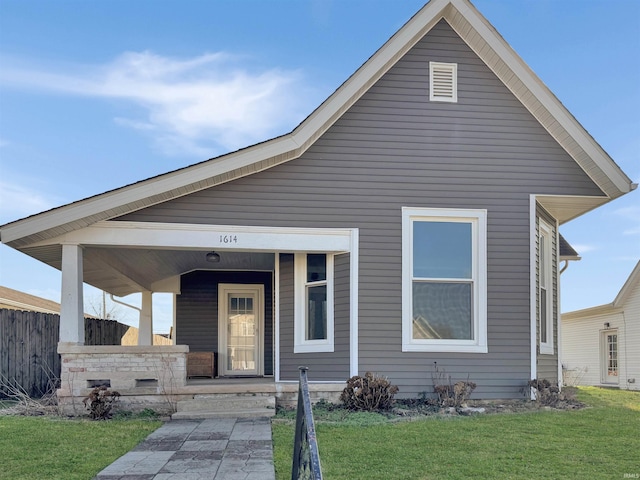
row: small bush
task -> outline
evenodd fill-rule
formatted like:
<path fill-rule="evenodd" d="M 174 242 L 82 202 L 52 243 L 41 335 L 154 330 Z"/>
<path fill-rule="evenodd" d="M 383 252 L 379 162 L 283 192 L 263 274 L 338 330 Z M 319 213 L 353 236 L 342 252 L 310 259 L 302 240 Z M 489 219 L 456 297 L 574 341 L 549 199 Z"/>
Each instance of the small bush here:
<path fill-rule="evenodd" d="M 391 384 L 387 378 L 368 372 L 363 376 L 353 376 L 347 382 L 347 386 L 341 394 L 340 399 L 347 410 L 356 411 L 383 411 L 391 409 L 394 403 L 394 396 L 400 389 L 396 386 Z"/>
<path fill-rule="evenodd" d="M 434 373 L 432 374 L 433 388 L 436 395 L 438 405 L 445 408 L 449 407 L 460 408 L 467 402 L 477 385 L 473 382 L 469 381 L 468 377 L 466 381 L 459 381 L 453 384 L 451 376 L 446 374 L 444 370 L 438 368 L 437 363 L 434 361 Z"/>
<path fill-rule="evenodd" d="M 83 402 L 89 413 L 90 418 L 94 420 L 105 420 L 111 418 L 112 414 L 112 410 L 121 394 L 116 391 L 109 391 L 106 386 L 100 386 L 93 389 L 88 396 L 83 399 Z"/>
<path fill-rule="evenodd" d="M 535 400 L 540 404 L 546 406 L 554 407 L 562 400 L 564 400 L 564 396 L 560 392 L 558 385 L 553 385 L 548 379 L 535 379 L 528 381 L 527 385 L 534 390 Z"/>

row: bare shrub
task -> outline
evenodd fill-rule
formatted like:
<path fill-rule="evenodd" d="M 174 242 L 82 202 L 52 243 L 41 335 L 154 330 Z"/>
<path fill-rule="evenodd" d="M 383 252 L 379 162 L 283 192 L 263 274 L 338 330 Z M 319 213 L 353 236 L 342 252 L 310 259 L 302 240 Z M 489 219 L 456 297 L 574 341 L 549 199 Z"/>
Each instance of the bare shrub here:
<path fill-rule="evenodd" d="M 434 370 L 432 374 L 433 389 L 437 397 L 437 402 L 439 406 L 445 408 L 452 407 L 457 409 L 462 407 L 468 400 L 475 389 L 477 385 L 469 380 L 469 375 L 466 380 L 453 383 L 452 376 L 445 373 L 444 369 L 439 369 L 436 362 L 434 362 Z"/>
<path fill-rule="evenodd" d="M 89 413 L 90 418 L 94 420 L 105 420 L 111 418 L 113 413 L 112 411 L 120 396 L 120 393 L 116 391 L 109 391 L 106 386 L 102 385 L 93 389 L 88 396 L 83 399 L 83 402 Z"/>
<path fill-rule="evenodd" d="M 57 401 L 56 390 L 59 380 L 50 376 L 48 380 L 48 390 L 41 398 L 32 398 L 27 392 L 27 390 L 14 379 L 11 380 L 4 375 L 0 375 L 0 389 L 11 402 L 16 402 L 9 408 L 1 409 L 0 414 L 9 415 L 37 416 L 48 415 L 57 415 L 59 412 Z"/>
<path fill-rule="evenodd" d="M 535 379 L 533 380 L 529 380 L 527 384 L 531 389 L 533 389 L 536 402 L 544 406 L 555 407 L 558 403 L 564 399 L 560 392 L 559 386 L 552 384 L 548 379 Z"/>
<path fill-rule="evenodd" d="M 391 409 L 394 403 L 394 396 L 400 389 L 396 386 L 391 384 L 387 378 L 367 371 L 364 376 L 353 376 L 347 382 L 347 386 L 343 391 L 340 398 L 345 408 L 354 411 L 385 411 Z"/>

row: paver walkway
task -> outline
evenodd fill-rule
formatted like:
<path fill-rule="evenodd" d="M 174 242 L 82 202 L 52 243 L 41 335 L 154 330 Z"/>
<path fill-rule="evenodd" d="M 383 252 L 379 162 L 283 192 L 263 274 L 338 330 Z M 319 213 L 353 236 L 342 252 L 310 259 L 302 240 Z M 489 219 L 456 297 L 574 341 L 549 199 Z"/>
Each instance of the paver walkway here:
<path fill-rule="evenodd" d="M 200 420 L 178 420 L 167 422 L 149 436 L 133 450 L 121 457 L 98 474 L 93 480 L 275 480 L 275 474 L 273 461 L 272 438 L 269 418 L 248 419 L 220 418 Z"/>

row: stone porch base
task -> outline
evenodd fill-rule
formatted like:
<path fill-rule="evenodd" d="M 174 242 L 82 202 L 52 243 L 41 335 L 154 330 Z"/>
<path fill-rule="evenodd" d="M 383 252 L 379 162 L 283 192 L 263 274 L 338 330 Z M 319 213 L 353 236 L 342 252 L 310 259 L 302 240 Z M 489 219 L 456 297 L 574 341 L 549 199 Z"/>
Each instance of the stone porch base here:
<path fill-rule="evenodd" d="M 186 356 L 189 349 L 186 345 L 170 346 L 81 346 L 60 343 L 58 347 L 62 362 L 61 377 L 61 388 L 57 391 L 58 401 L 62 413 L 68 415 L 83 415 L 87 413 L 83 400 L 95 386 L 106 384 L 110 391 L 120 392 L 119 409 L 138 411 L 149 408 L 166 415 L 174 413 L 178 401 L 189 400 L 196 395 L 216 394 L 257 395 L 267 395 L 276 397 L 277 405 L 295 407 L 297 400 L 298 382 L 276 382 L 268 378 L 246 379 L 213 379 L 186 381 Z M 309 383 L 312 403 L 321 399 L 338 404 L 340 394 L 345 386 L 344 382 L 330 383 Z"/>

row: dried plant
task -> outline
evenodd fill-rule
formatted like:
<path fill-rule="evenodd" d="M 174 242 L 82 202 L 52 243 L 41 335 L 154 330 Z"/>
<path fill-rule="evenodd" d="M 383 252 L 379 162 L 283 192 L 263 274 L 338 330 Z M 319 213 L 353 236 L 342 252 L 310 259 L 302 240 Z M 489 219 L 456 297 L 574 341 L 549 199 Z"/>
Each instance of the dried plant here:
<path fill-rule="evenodd" d="M 432 374 L 433 389 L 437 396 L 438 405 L 442 407 L 453 407 L 457 409 L 463 406 L 467 401 L 476 387 L 476 383 L 470 381 L 468 375 L 466 381 L 460 381 L 453 383 L 451 376 L 447 374 L 443 369 L 439 369 L 436 362 L 434 362 L 434 370 Z"/>
<path fill-rule="evenodd" d="M 95 388 L 90 392 L 88 396 L 83 399 L 83 402 L 89 413 L 90 418 L 94 420 L 105 420 L 111 418 L 113 413 L 112 411 L 120 396 L 120 393 L 116 391 L 109 391 L 107 387 L 103 385 Z"/>
<path fill-rule="evenodd" d="M 353 411 L 382 411 L 391 409 L 394 403 L 394 396 L 400 389 L 396 386 L 391 384 L 387 378 L 368 372 L 363 376 L 353 376 L 347 382 L 347 386 L 343 391 L 340 398 L 346 408 Z"/>
<path fill-rule="evenodd" d="M 0 389 L 3 393 L 11 402 L 16 402 L 11 407 L 0 410 L 0 414 L 11 415 L 37 416 L 46 415 L 55 415 L 59 413 L 56 392 L 56 388 L 59 381 L 49 376 L 48 383 L 48 390 L 41 398 L 32 398 L 22 386 L 15 379 L 11 380 L 4 375 L 0 375 Z"/>

